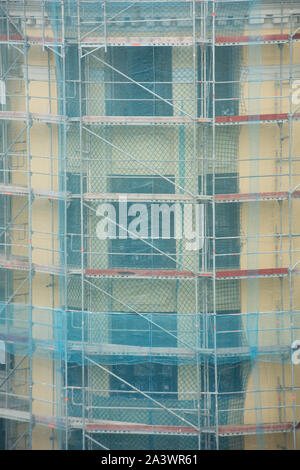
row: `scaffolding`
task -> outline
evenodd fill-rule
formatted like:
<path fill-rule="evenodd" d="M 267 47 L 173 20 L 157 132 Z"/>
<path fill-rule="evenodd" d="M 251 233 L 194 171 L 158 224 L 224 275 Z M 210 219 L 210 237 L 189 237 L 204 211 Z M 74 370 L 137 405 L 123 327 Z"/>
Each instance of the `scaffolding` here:
<path fill-rule="evenodd" d="M 300 1 L 230 0 L 0 0 L 0 8 L 0 362 L 0 447 L 8 449 L 283 449 L 300 449 L 299 375 L 292 345 L 300 337 L 299 280 L 300 227 L 298 213 L 300 193 L 299 121 L 300 117 Z M 166 219 L 169 223 L 168 236 L 161 236 Z M 144 227 L 142 214 L 152 215 Z M 195 238 L 187 236 L 188 225 Z"/>

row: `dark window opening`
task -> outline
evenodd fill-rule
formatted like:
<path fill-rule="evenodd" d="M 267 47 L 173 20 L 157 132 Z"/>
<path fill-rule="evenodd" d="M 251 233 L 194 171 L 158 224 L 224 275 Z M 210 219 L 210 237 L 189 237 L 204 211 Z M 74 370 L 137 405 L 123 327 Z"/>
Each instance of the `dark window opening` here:
<path fill-rule="evenodd" d="M 148 347 L 177 347 L 177 317 L 175 314 L 165 313 L 144 313 L 143 317 L 133 313 L 112 314 L 112 343 L 115 344 Z"/>
<path fill-rule="evenodd" d="M 83 371 L 82 365 L 76 363 L 68 362 L 67 366 L 68 370 L 67 369 L 68 385 L 70 387 L 80 387 L 87 386 L 88 372 L 88 368 L 86 367 L 85 366 Z"/>
<path fill-rule="evenodd" d="M 140 364 L 125 364 L 112 366 L 112 372 L 124 380 L 138 389 L 150 395 L 154 398 L 177 399 L 177 381 L 178 367 L 173 365 L 169 365 L 154 363 L 142 363 Z M 118 396 L 126 398 L 143 398 L 143 395 L 135 391 L 130 387 L 115 377 L 111 376 L 110 385 L 112 396 Z"/>
<path fill-rule="evenodd" d="M 66 69 L 65 67 L 66 85 L 65 89 L 66 97 L 66 113 L 68 117 L 80 117 L 80 107 L 81 109 L 81 114 L 84 115 L 86 114 L 85 95 L 85 87 L 80 84 L 84 82 L 84 59 L 81 60 L 81 78 L 80 75 L 79 59 L 78 50 L 78 46 L 69 44 L 66 49 L 66 55 L 65 59 Z M 81 97 L 80 94 L 80 85 L 81 87 Z"/>
<path fill-rule="evenodd" d="M 176 266 L 176 241 L 174 237 L 174 213 L 170 210 L 170 238 L 161 239 L 161 213 L 160 216 L 160 229 L 159 238 L 151 238 L 151 203 L 143 203 L 147 209 L 148 217 L 148 238 L 142 240 L 131 238 L 129 233 L 127 238 L 118 238 L 110 240 L 110 267 L 115 268 L 125 268 L 174 269 Z M 174 184 L 171 184 L 175 177 L 167 176 L 170 181 L 158 176 L 135 176 L 131 177 L 125 176 L 115 176 L 110 178 L 110 191 L 113 193 L 119 193 L 170 194 L 174 193 Z M 116 223 L 119 224 L 119 203 L 114 203 L 116 214 Z M 129 229 L 129 223 L 137 216 L 128 216 L 127 224 Z M 127 210 L 129 211 L 133 203 L 128 201 Z M 118 224 L 116 228 L 118 234 L 119 229 Z"/>
<path fill-rule="evenodd" d="M 165 100 L 172 101 L 172 47 L 120 47 L 109 49 L 109 62 L 111 66 L 118 70 Z M 173 115 L 173 107 L 147 91 L 140 86 L 132 82 L 116 71 L 106 67 L 106 77 L 105 81 L 108 82 L 106 88 L 106 114 L 112 116 L 169 116 Z"/>

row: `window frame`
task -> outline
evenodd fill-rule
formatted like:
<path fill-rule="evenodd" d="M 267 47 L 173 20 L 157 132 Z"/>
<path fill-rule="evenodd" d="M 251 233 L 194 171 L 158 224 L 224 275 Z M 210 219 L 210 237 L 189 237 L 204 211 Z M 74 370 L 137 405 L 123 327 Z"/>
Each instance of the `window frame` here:
<path fill-rule="evenodd" d="M 107 116 L 173 116 L 173 107 L 164 101 L 150 93 L 124 76 L 125 75 L 165 99 L 172 102 L 173 91 L 172 86 L 172 46 L 146 46 L 142 48 L 127 46 L 121 46 L 117 48 L 112 47 L 108 49 L 109 59 L 108 61 L 114 69 L 107 67 L 105 69 L 105 112 Z M 144 77 L 141 76 L 141 64 L 144 65 Z M 148 67 L 151 67 L 151 58 L 147 57 L 147 53 L 152 55 L 152 70 Z M 117 72 L 118 69 L 123 75 Z"/>
<path fill-rule="evenodd" d="M 114 364 L 111 368 L 112 373 L 116 375 L 154 399 L 178 400 L 178 365 L 165 364 L 156 362 L 142 362 L 144 363 L 126 364 Z M 110 375 L 110 393 L 112 397 L 128 399 L 132 398 L 137 399 L 145 399 L 145 396 L 141 393 L 139 393 L 114 376 Z M 164 378 L 166 381 L 166 385 L 171 383 L 172 390 L 164 391 L 160 389 L 164 386 Z M 143 376 L 145 380 L 144 383 L 148 380 L 148 387 L 139 389 Z M 141 372 L 144 368 L 146 373 L 142 375 Z M 153 382 L 153 378 L 157 378 L 157 382 Z M 169 374 L 163 373 L 163 371 L 169 371 Z M 170 382 L 170 376 L 173 381 Z M 147 374 L 147 368 L 149 369 Z"/>

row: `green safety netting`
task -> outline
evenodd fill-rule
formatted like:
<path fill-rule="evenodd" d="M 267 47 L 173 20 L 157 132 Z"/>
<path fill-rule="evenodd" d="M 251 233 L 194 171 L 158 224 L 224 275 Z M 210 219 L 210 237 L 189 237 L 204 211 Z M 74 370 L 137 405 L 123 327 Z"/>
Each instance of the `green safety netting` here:
<path fill-rule="evenodd" d="M 249 183 L 247 192 L 258 194 L 263 188 L 261 154 L 262 126 L 254 122 L 247 126 L 249 144 L 247 152 L 240 147 L 241 126 L 213 127 L 211 118 L 242 115 L 260 115 L 263 111 L 263 46 L 247 47 L 240 46 L 212 47 L 211 38 L 248 34 L 259 37 L 262 29 L 258 20 L 261 1 L 220 2 L 102 2 L 70 0 L 66 2 L 45 1 L 49 29 L 53 32 L 58 111 L 67 121 L 58 125 L 59 159 L 59 189 L 72 195 L 58 202 L 59 224 L 57 238 L 59 246 L 59 268 L 65 268 L 59 275 L 60 298 L 58 308 L 11 302 L 9 290 L 1 286 L 0 338 L 9 357 L 54 360 L 63 379 L 58 395 L 68 399 L 67 415 L 82 418 L 88 406 L 91 419 L 179 427 L 183 424 L 217 429 L 218 425 L 243 424 L 247 384 L 251 376 L 253 383 L 258 446 L 263 449 L 261 365 L 265 363 L 289 364 L 291 360 L 291 327 L 298 336 L 299 311 L 290 311 L 287 305 L 261 311 L 261 298 L 287 288 L 288 278 L 216 279 L 212 276 L 182 279 L 159 276 L 158 271 L 167 270 L 208 273 L 218 270 L 258 270 L 261 262 L 261 203 L 254 200 L 245 213 L 238 202 L 211 204 L 211 196 L 238 193 Z M 196 252 L 185 250 L 185 239 L 176 240 L 174 215 L 170 217 L 170 238 L 157 240 L 149 233 L 139 238 L 114 238 L 108 241 L 97 237 L 99 202 L 84 196 L 88 194 L 111 193 L 110 208 L 117 213 L 121 205 L 113 195 L 149 195 L 144 208 L 149 212 L 153 196 L 164 195 L 175 196 L 196 194 L 209 197 L 192 203 L 195 211 L 200 203 L 204 205 L 204 246 Z M 243 448 L 243 437 L 218 437 L 204 431 L 202 436 L 133 436 L 97 435 L 101 444 L 110 449 L 143 448 L 156 449 Z M 183 35 L 205 38 L 204 45 L 176 46 L 112 47 L 108 45 L 91 50 L 82 42 L 89 33 L 97 40 L 122 36 L 153 37 Z M 164 118 L 181 117 L 206 118 L 207 124 L 197 125 L 193 121 L 170 126 L 140 125 L 120 126 L 95 123 L 90 126 L 84 116 L 118 118 L 147 117 Z M 88 278 L 85 269 L 100 270 L 153 270 L 151 278 Z M 70 448 L 80 448 L 83 442 L 82 431 L 72 431 L 69 443 Z M 128 202 L 128 210 L 140 201 L 138 197 Z M 9 275 L 3 272 L 3 285 L 11 283 Z M 118 230 L 122 219 L 118 215 L 113 223 Z M 0 212 L 0 244 L 3 220 Z M 214 5 L 216 20 L 211 20 Z M 248 88 L 246 97 L 243 79 Z"/>

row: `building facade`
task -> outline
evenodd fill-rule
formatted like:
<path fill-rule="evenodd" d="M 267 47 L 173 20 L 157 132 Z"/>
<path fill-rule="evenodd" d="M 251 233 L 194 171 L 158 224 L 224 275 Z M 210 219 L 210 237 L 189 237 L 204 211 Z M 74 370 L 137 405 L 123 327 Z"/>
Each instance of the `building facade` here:
<path fill-rule="evenodd" d="M 300 44 L 300 1 L 178 0 L 153 1 L 107 0 L 8 0 L 0 2 L 0 138 L 0 447 L 4 449 L 171 449 L 299 449 L 300 381 L 296 340 L 300 340 L 299 273 L 300 249 L 299 190 Z"/>

